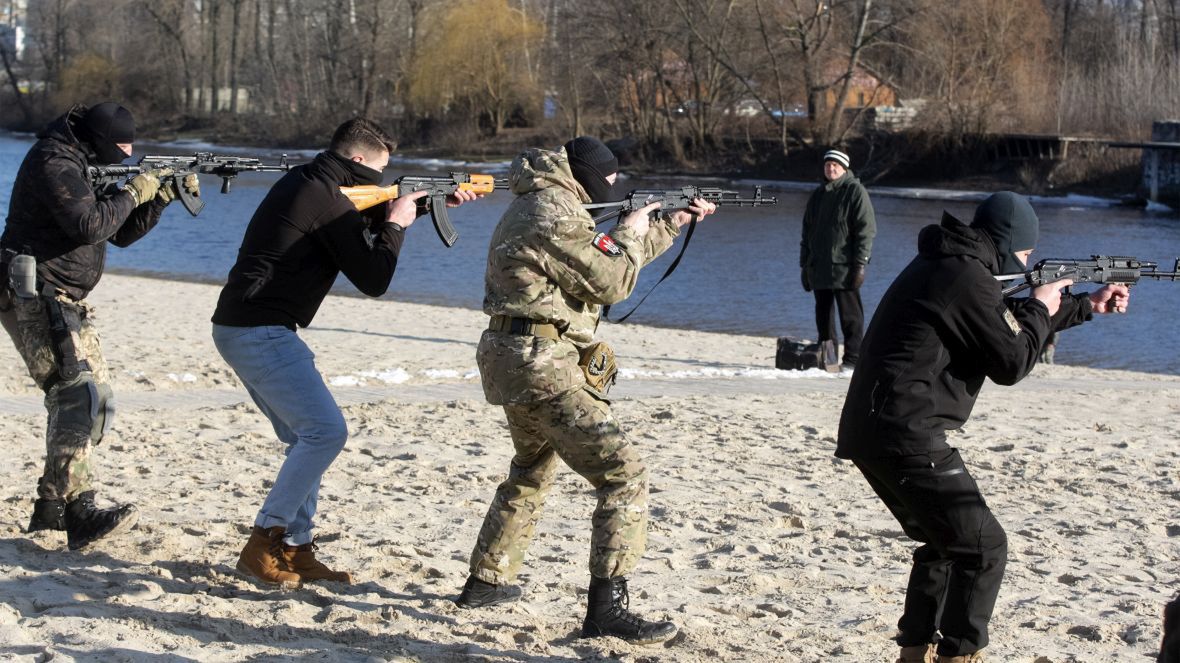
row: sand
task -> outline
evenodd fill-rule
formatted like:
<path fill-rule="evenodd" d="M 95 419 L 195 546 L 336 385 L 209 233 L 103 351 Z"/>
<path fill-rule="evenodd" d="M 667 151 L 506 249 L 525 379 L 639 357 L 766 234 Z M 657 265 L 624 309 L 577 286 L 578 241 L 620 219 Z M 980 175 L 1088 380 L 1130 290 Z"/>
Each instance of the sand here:
<path fill-rule="evenodd" d="M 354 586 L 328 583 L 285 592 L 261 588 L 239 576 L 232 566 L 281 459 L 282 447 L 211 344 L 208 320 L 218 293 L 214 286 L 108 274 L 92 296 L 121 409 L 114 431 L 97 450 L 100 500 L 134 501 L 142 511 L 139 526 L 124 536 L 69 553 L 62 533 L 23 534 L 43 458 L 44 415 L 39 396 L 9 342 L 0 343 L 0 436 L 8 453 L 0 473 L 0 657 L 21 660 L 116 660 L 577 661 L 889 661 L 912 548 L 852 465 L 831 456 L 847 377 L 773 371 L 773 339 L 630 326 L 604 328 L 626 371 L 616 390 L 615 413 L 648 461 L 652 477 L 649 553 L 631 578 L 632 606 L 647 616 L 673 619 L 682 632 L 664 646 L 633 646 L 614 639 L 577 639 L 584 607 L 592 491 L 576 474 L 562 471 L 521 577 L 525 600 L 510 606 L 462 612 L 451 601 L 466 578 L 468 556 L 488 501 L 506 472 L 511 448 L 501 411 L 483 401 L 474 364 L 474 345 L 487 319 L 477 311 L 330 296 L 304 336 L 341 401 L 352 434 L 347 447 L 325 478 L 319 514 L 320 556 L 357 576 Z M 991 661 L 1049 662 L 1143 660 L 1158 648 L 1161 608 L 1180 583 L 1180 377 L 1043 365 L 1017 387 L 986 386 L 973 418 L 955 439 L 1010 539 L 1008 572 L 992 622 Z"/>

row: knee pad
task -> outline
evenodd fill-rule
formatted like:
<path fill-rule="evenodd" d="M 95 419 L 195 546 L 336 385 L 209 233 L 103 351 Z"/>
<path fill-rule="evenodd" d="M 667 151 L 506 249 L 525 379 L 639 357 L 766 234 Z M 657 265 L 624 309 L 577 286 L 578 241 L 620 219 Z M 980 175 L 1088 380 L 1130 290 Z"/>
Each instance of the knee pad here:
<path fill-rule="evenodd" d="M 57 385 L 52 388 L 46 399 L 51 421 L 60 430 L 67 430 L 78 433 L 88 435 L 93 443 L 97 444 L 109 430 L 114 418 L 115 404 L 112 391 L 109 385 L 95 382 L 91 373 L 84 372 L 75 380 Z"/>

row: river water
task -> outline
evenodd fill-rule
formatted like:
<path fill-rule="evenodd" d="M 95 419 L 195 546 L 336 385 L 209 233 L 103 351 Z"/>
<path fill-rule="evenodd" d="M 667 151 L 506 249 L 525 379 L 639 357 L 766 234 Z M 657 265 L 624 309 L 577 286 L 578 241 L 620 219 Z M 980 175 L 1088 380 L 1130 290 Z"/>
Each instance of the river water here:
<path fill-rule="evenodd" d="M 764 194 L 780 198 L 777 207 L 724 209 L 699 226 L 678 271 L 658 288 L 630 321 L 652 325 L 769 336 L 787 335 L 814 337 L 813 298 L 799 286 L 797 262 L 802 213 L 808 194 L 807 187 L 788 183 L 767 183 Z M 233 263 L 247 222 L 278 174 L 244 174 L 235 180 L 231 194 L 219 195 L 219 179 L 202 177 L 206 210 L 194 219 L 178 204 L 169 207 L 158 228 L 127 249 L 110 248 L 107 266 L 113 271 L 222 283 Z M 512 196 L 501 191 L 450 212 L 461 239 L 452 249 L 444 248 L 425 217 L 408 231 L 397 274 L 385 299 L 474 308 L 480 307 L 486 253 L 492 229 Z M 1134 288 L 1129 315 L 1103 317 L 1063 335 L 1056 357 L 1059 363 L 1180 374 L 1180 337 L 1175 328 L 1180 308 L 1180 284 L 1146 282 Z M 1106 206 L 1097 200 L 1034 201 L 1041 220 L 1041 241 L 1033 258 L 1129 255 L 1160 262 L 1167 270 L 1180 252 L 1180 219 L 1170 214 Z M 894 276 L 915 256 L 917 231 L 940 218 L 943 209 L 969 219 L 976 202 L 969 200 L 946 201 L 889 196 L 870 188 L 879 231 L 863 295 L 868 317 Z M 11 188 L 20 162 L 33 140 L 30 136 L 0 134 L 0 208 L 6 215 Z M 403 174 L 438 173 L 452 168 L 481 172 L 503 170 L 507 164 L 477 164 L 461 167 L 435 160 L 397 161 L 387 170 L 389 180 Z M 188 154 L 198 150 L 259 156 L 269 161 L 278 158 L 278 152 L 181 143 L 157 147 L 137 144 L 137 156 L 150 153 Z M 649 290 L 678 249 L 680 243 L 642 273 L 634 301 Z M 751 183 L 697 179 L 693 183 L 751 191 Z M 633 179 L 634 188 L 676 186 L 684 180 Z M 337 292 L 356 293 L 345 279 L 336 283 Z M 767 363 L 773 362 L 773 340 L 767 339 Z M 303 152 L 295 160 L 305 159 L 315 152 Z M 626 302 L 615 311 L 631 310 Z"/>

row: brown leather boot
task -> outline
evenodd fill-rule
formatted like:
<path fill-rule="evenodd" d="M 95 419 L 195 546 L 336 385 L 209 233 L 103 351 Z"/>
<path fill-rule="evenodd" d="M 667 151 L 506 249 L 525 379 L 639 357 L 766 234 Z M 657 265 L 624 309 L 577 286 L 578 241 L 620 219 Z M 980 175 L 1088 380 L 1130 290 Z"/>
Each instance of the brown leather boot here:
<path fill-rule="evenodd" d="M 288 567 L 304 581 L 308 582 L 322 580 L 340 582 L 351 585 L 351 575 L 344 571 L 333 571 L 315 558 L 315 551 L 318 547 L 314 542 L 297 546 L 284 546 L 283 555 Z"/>
<path fill-rule="evenodd" d="M 927 645 L 905 646 L 901 647 L 900 655 L 895 663 L 936 663 L 938 659 L 936 657 L 936 648 L 934 644 L 925 644 Z"/>
<path fill-rule="evenodd" d="M 259 582 L 269 585 L 276 585 L 284 589 L 298 589 L 301 584 L 301 577 L 291 570 L 285 557 L 283 539 L 286 530 L 280 525 L 266 529 L 254 525 L 250 538 L 241 552 L 236 568 Z"/>
<path fill-rule="evenodd" d="M 983 663 L 984 659 L 983 650 L 969 654 L 953 656 L 939 656 L 937 659 L 938 663 Z"/>

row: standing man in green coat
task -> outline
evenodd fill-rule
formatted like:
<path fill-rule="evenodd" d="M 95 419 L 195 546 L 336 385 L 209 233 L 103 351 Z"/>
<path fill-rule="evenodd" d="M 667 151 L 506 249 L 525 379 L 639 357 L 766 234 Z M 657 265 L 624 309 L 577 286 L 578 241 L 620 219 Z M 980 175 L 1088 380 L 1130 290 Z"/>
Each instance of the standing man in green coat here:
<path fill-rule="evenodd" d="M 815 313 L 819 341 L 836 340 L 836 327 L 834 305 L 838 307 L 844 342 L 842 369 L 853 370 L 857 361 L 864 325 L 864 314 L 859 288 L 863 285 L 876 231 L 874 211 L 866 191 L 850 169 L 849 155 L 837 150 L 830 150 L 824 154 L 823 170 L 825 182 L 816 189 L 809 199 L 804 214 L 800 257 L 801 279 L 805 291 L 814 292 L 816 302 Z"/>

